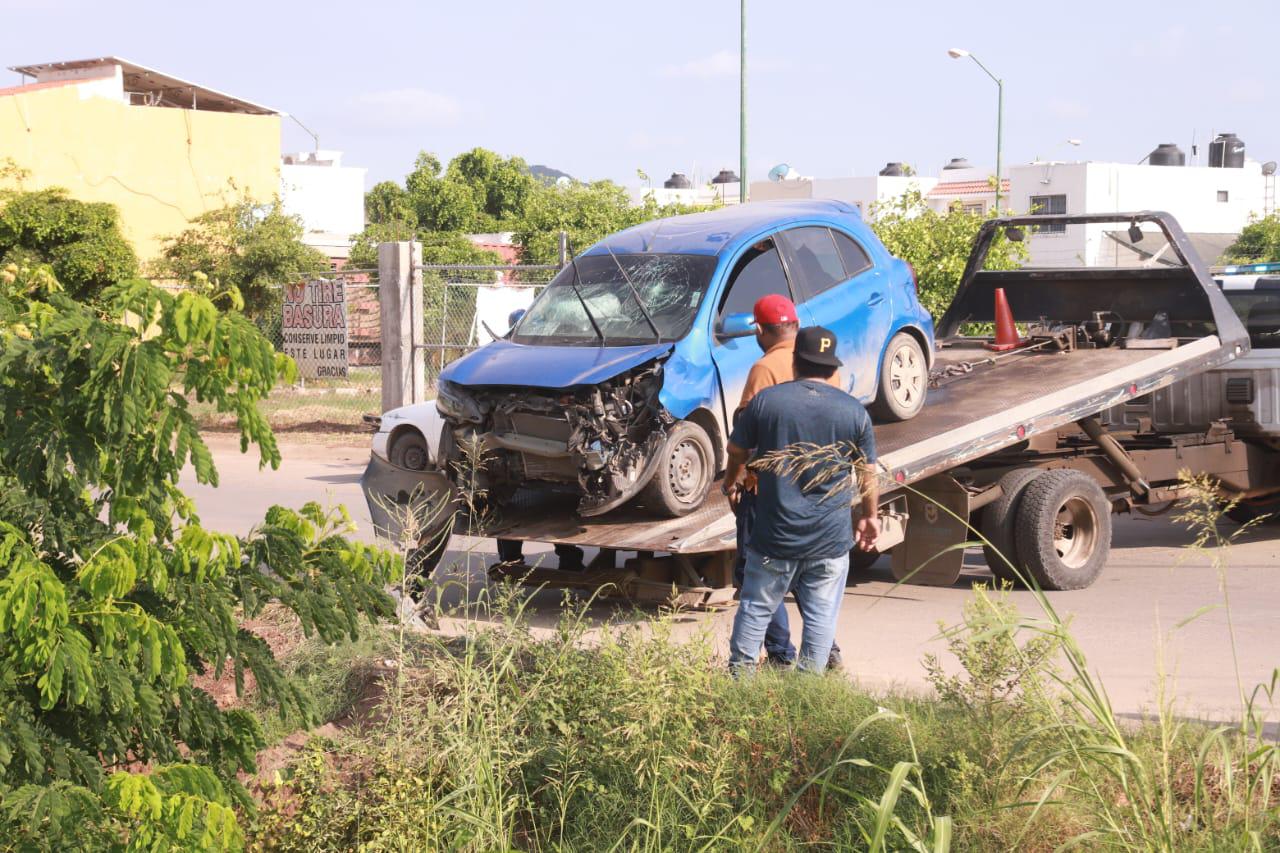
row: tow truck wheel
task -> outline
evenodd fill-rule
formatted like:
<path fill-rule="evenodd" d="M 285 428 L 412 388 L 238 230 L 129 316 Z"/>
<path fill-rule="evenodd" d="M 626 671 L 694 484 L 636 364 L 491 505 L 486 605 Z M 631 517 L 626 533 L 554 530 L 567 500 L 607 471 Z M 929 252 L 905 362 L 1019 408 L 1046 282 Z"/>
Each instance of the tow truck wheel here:
<path fill-rule="evenodd" d="M 431 461 L 429 448 L 423 435 L 415 429 L 407 429 L 393 436 L 391 445 L 388 452 L 391 463 L 398 467 L 417 471 L 426 470 L 430 465 Z"/>
<path fill-rule="evenodd" d="M 1106 562 L 1111 542 L 1111 507 L 1102 489 L 1093 479 L 1078 471 L 1063 469 L 1043 472 L 1026 486 L 1017 510 L 1016 538 L 1018 555 L 1033 578 L 1044 590 L 1069 590 L 1086 588 L 1097 578 Z"/>
<path fill-rule="evenodd" d="M 1000 498 L 983 508 L 980 529 L 988 544 L 983 544 L 983 551 L 988 567 L 997 580 L 1019 585 L 1025 583 L 1013 569 L 1026 573 L 1019 560 L 1015 532 L 1018 506 L 1025 487 L 1042 472 L 1036 468 L 1019 468 L 1004 473 L 999 482 L 1002 492 Z"/>
<path fill-rule="evenodd" d="M 870 407 L 872 413 L 879 421 L 892 422 L 907 420 L 915 416 L 924 406 L 928 382 L 928 363 L 918 341 L 908 332 L 900 332 L 892 337 L 885 351 L 880 370 L 879 385 L 877 395 Z"/>
<path fill-rule="evenodd" d="M 686 515 L 700 507 L 704 500 L 714 477 L 714 451 L 710 439 L 701 427 L 691 421 L 679 421 L 671 429 L 660 451 L 660 464 L 642 493 L 642 502 L 660 514 L 669 517 L 678 517 Z"/>

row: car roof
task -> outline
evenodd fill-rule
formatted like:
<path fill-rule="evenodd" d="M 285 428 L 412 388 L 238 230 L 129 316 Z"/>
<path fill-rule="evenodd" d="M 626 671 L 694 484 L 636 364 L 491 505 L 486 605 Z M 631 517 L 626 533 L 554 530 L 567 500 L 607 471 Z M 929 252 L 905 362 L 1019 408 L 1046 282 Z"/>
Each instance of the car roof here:
<path fill-rule="evenodd" d="M 851 227 L 860 221 L 856 207 L 837 200 L 807 199 L 753 202 L 719 208 L 714 210 L 653 220 L 608 236 L 583 253 L 589 255 L 612 251 L 616 253 L 669 253 L 715 255 L 766 229 L 806 220 L 821 219 Z"/>

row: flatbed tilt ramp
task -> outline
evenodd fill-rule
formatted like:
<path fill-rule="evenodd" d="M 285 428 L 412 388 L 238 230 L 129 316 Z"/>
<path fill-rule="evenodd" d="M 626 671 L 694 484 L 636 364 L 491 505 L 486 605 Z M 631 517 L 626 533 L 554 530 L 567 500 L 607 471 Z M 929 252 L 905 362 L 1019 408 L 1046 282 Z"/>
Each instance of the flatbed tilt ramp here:
<path fill-rule="evenodd" d="M 880 476 L 883 550 L 894 546 L 894 575 L 917 583 L 952 584 L 959 576 L 963 555 L 953 546 L 969 512 L 998 496 L 987 479 L 955 475 L 996 456 L 1056 445 L 1063 430 L 1071 430 L 1111 408 L 1226 363 L 1247 351 L 1249 337 L 1175 221 L 1167 213 L 1143 212 L 1092 216 L 1033 216 L 989 220 L 981 229 L 956 296 L 939 325 L 927 405 L 913 420 L 874 426 Z M 699 510 L 680 519 L 657 518 L 641 506 L 628 505 L 600 517 L 582 518 L 574 513 L 575 498 L 536 493 L 520 494 L 504 508 L 500 519 L 479 533 L 496 537 L 599 548 L 600 555 L 584 574 L 525 565 L 496 566 L 493 573 L 535 584 L 590 588 L 606 584 L 625 597 L 712 607 L 732 600 L 731 572 L 735 545 L 735 518 L 717 485 Z M 983 270 L 987 248 L 1001 231 L 1017 240 L 1022 230 L 1049 222 L 1071 226 L 1120 221 L 1128 225 L 1153 224 L 1160 229 L 1182 264 L 1144 268 Z M 994 321 L 994 289 L 1003 288 L 1016 321 L 1027 330 L 1029 345 L 1006 353 L 984 348 L 985 338 L 962 336 L 964 327 Z M 1106 448 L 1106 436 L 1097 446 L 1112 457 L 1125 452 Z M 619 568 L 618 554 L 636 553 Z"/>

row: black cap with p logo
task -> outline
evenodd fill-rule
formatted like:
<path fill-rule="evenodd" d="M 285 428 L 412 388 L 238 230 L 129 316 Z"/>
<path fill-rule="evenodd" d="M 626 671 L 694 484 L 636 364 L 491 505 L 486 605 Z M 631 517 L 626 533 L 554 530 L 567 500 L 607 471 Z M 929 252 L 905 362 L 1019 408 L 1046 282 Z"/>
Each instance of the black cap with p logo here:
<path fill-rule="evenodd" d="M 836 354 L 837 344 L 837 339 L 834 333 L 823 327 L 815 326 L 802 329 L 797 333 L 794 352 L 797 357 L 811 364 L 834 367 L 841 367 L 842 363 Z"/>

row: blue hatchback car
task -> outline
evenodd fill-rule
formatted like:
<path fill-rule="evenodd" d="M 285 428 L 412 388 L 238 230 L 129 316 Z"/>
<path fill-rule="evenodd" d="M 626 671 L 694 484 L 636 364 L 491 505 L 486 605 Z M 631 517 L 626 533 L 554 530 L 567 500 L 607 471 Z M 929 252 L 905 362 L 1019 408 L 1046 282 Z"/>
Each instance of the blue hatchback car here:
<path fill-rule="evenodd" d="M 825 325 L 839 337 L 842 384 L 881 420 L 909 419 L 923 407 L 933 346 L 933 321 L 916 296 L 913 271 L 907 263 L 890 255 L 851 205 L 816 200 L 754 203 L 648 222 L 605 238 L 581 254 L 547 286 L 507 336 L 448 365 L 440 376 L 436 406 L 446 422 L 440 453 L 442 463 L 458 456 L 459 442 L 480 441 L 487 450 L 482 475 L 489 497 L 501 503 L 521 487 L 541 485 L 578 494 L 580 515 L 600 515 L 634 498 L 656 514 L 679 517 L 698 508 L 726 461 L 726 437 L 751 364 L 761 355 L 750 316 L 755 301 L 766 294 L 786 294 L 797 304 L 801 325 Z"/>

